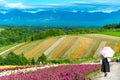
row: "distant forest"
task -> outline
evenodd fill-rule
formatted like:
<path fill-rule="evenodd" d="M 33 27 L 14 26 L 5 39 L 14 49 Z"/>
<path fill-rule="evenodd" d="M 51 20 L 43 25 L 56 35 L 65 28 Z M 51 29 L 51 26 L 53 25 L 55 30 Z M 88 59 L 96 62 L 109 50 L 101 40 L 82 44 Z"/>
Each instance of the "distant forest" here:
<path fill-rule="evenodd" d="M 120 24 L 107 24 L 107 25 L 97 28 L 93 28 L 87 27 L 83 28 L 82 26 L 82 28 L 78 27 L 31 27 L 33 26 L 29 27 L 31 26 L 27 27 L 29 26 L 22 27 L 24 26 L 17 27 L 19 26 L 1 26 L 1 28 L 0 29 L 3 29 L 1 30 L 0 31 L 0 47 L 3 46 L 15 43 L 27 42 L 28 41 L 33 41 L 41 39 L 45 39 L 45 38 L 54 36 L 67 35 L 71 35 L 75 34 L 76 35 L 83 34 L 96 33 L 104 31 L 120 31 Z"/>

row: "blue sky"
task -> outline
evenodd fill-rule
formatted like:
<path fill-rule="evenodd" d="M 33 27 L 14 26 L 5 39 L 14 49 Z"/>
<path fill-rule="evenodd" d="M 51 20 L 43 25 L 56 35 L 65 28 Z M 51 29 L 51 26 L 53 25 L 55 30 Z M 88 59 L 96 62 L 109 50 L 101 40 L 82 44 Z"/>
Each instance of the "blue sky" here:
<path fill-rule="evenodd" d="M 70 7 L 70 9 L 72 5 L 72 11 L 76 12 L 77 11 L 79 10 L 80 11 L 97 12 L 104 12 L 111 13 L 109 12 L 120 10 L 120 0 L 0 0 L 0 9 L 15 9 L 13 8 L 18 9 L 28 9 L 39 8 L 38 12 L 39 10 L 43 10 L 43 8 L 48 8 L 53 7 L 51 8 L 58 7 L 56 8 L 60 7 L 58 8 L 65 7 Z"/>
<path fill-rule="evenodd" d="M 22 4 L 30 5 L 34 5 L 47 4 L 56 4 L 69 3 L 76 1 L 79 1 L 77 0 L 5 0 L 10 3 L 13 2 L 11 3 L 17 2 L 15 3 L 20 2 L 24 3 Z"/>
<path fill-rule="evenodd" d="M 76 3 L 89 3 L 93 4 L 97 3 L 102 4 L 112 4 L 110 5 L 114 4 L 112 5 L 120 4 L 120 1 L 118 0 L 0 0 L 1 1 L 6 1 L 8 3 L 21 3 L 25 5 L 35 5 L 48 4 L 63 4 Z"/>

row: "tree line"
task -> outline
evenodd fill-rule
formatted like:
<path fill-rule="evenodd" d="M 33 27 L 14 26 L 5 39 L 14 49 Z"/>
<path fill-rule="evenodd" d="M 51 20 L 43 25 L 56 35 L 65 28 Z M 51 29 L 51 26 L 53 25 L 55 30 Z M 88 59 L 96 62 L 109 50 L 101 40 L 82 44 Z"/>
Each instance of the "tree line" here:
<path fill-rule="evenodd" d="M 11 52 L 5 57 L 0 56 L 0 65 L 21 65 L 19 66 L 24 65 L 37 65 L 42 66 L 48 64 L 60 64 L 75 63 L 79 63 L 86 62 L 90 60 L 95 61 L 93 62 L 97 62 L 100 60 L 97 58 L 88 58 L 84 59 L 86 58 L 80 59 L 79 58 L 73 59 L 62 59 L 52 60 L 48 60 L 44 53 L 40 56 L 39 55 L 38 59 L 34 60 L 36 59 L 32 58 L 27 59 L 26 56 L 25 58 L 23 54 L 17 55 L 13 52 Z"/>
<path fill-rule="evenodd" d="M 46 64 L 47 59 L 45 55 L 43 53 L 36 61 L 34 58 L 28 59 L 25 57 L 24 58 L 24 54 L 17 55 L 13 52 L 11 52 L 5 57 L 0 56 L 0 65 L 32 65 L 39 64 L 41 61 L 42 64 Z"/>

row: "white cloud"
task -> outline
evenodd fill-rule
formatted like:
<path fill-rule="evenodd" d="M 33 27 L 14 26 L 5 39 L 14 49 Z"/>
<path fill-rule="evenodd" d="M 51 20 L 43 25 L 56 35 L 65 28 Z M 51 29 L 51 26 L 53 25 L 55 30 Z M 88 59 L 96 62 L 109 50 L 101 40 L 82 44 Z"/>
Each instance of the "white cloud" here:
<path fill-rule="evenodd" d="M 77 0 L 72 3 L 74 3 L 87 4 L 100 4 L 113 5 L 120 5 L 120 0 Z"/>
<path fill-rule="evenodd" d="M 5 0 L 0 0 L 0 3 L 3 3 L 4 1 Z"/>
<path fill-rule="evenodd" d="M 99 3 L 108 4 L 112 4 L 110 5 L 114 4 L 115 5 L 116 4 L 120 4 L 119 0 L 94 0 L 94 2 Z"/>
<path fill-rule="evenodd" d="M 5 8 L 16 8 L 21 9 L 28 8 L 32 8 L 34 6 L 27 6 L 22 3 L 23 2 L 12 3 L 8 3 L 8 2 L 4 0 L 0 0 L 0 7 Z"/>
<path fill-rule="evenodd" d="M 114 12 L 119 10 L 120 8 L 115 8 L 117 9 L 111 8 L 103 8 L 101 9 L 91 10 L 87 12 L 95 13 L 93 12 L 100 12 L 109 13 Z"/>
<path fill-rule="evenodd" d="M 7 8 L 25 8 L 27 6 L 25 6 L 20 2 L 16 3 L 6 3 L 5 6 Z"/>
<path fill-rule="evenodd" d="M 50 4 L 52 3 L 49 4 L 39 5 L 35 7 L 44 8 L 48 8 L 55 7 L 68 6 L 70 4 Z"/>
<path fill-rule="evenodd" d="M 71 11 L 74 13 L 75 13 L 79 12 L 76 10 Z"/>
<path fill-rule="evenodd" d="M 6 11 L 0 11 L 0 13 L 5 14 L 8 12 Z"/>
<path fill-rule="evenodd" d="M 32 14 L 42 11 L 46 11 L 43 9 L 40 9 L 36 10 L 25 10 L 22 12 L 34 13 Z"/>
<path fill-rule="evenodd" d="M 73 11 L 71 12 L 78 13 L 76 12 L 81 11 L 85 12 L 83 11 L 96 12 L 104 12 L 108 13 L 119 10 L 120 8 L 120 1 L 118 0 L 76 0 L 71 3 L 52 3 L 48 4 L 34 5 L 25 5 L 21 2 L 13 3 L 8 3 L 8 2 L 4 0 L 0 0 L 0 8 L 5 9 L 17 8 L 17 9 L 29 9 L 25 11 L 25 10 L 23 11 L 25 12 L 36 13 L 40 11 L 43 11 L 48 8 L 53 9 L 58 9 L 56 8 L 60 9 L 64 8 L 63 9 L 67 8 L 66 9 L 72 8 L 69 10 L 67 11 Z M 33 10 L 30 8 L 36 8 L 39 10 Z M 115 6 L 113 7 L 110 6 Z M 32 10 L 29 10 L 30 9 Z"/>
<path fill-rule="evenodd" d="M 4 0 L 0 0 L 0 6 L 3 6 L 6 2 Z"/>

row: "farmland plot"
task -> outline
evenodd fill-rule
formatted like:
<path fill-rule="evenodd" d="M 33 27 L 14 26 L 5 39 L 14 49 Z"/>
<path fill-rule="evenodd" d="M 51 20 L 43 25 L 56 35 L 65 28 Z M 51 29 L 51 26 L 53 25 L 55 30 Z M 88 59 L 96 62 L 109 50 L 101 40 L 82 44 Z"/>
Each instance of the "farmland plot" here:
<path fill-rule="evenodd" d="M 93 57 L 93 56 L 96 52 L 96 51 L 98 48 L 100 44 L 100 41 L 93 39 L 91 43 L 87 49 L 82 57 L 84 58 L 85 57 Z"/>
<path fill-rule="evenodd" d="M 20 46 L 21 47 L 14 49 L 16 50 L 13 50 L 14 53 L 19 54 L 23 53 L 23 54 L 30 50 L 36 46 L 42 41 L 39 40 L 37 41 L 29 42 L 24 45 Z"/>
<path fill-rule="evenodd" d="M 109 46 L 114 49 L 116 53 L 120 53 L 120 42 L 118 42 L 119 38 L 118 37 L 114 39 L 114 37 L 110 36 L 103 35 L 97 34 L 87 34 L 83 35 L 68 35 L 56 37 L 46 38 L 48 39 L 41 40 L 30 42 L 29 42 L 18 44 L 20 46 L 14 47 L 17 45 L 13 46 L 12 44 L 12 47 L 8 49 L 8 48 L 6 48 L 8 50 L 5 50 L 5 48 L 2 48 L 0 48 L 0 50 L 3 50 L 1 51 L 5 53 L 2 53 L 2 56 L 6 56 L 10 51 L 12 51 L 17 54 L 18 54 L 18 55 L 22 53 L 24 54 L 26 58 L 32 58 L 32 57 L 36 59 L 43 53 L 47 56 L 47 59 L 64 59 L 79 58 L 83 57 L 81 58 L 92 57 L 99 57 L 99 51 L 102 47 L 107 46 Z"/>
<path fill-rule="evenodd" d="M 80 43 L 78 42 L 82 39 L 79 37 L 78 38 L 75 42 L 69 49 L 70 50 L 65 51 L 67 52 L 61 57 L 63 58 L 67 58 L 73 50 L 74 48 L 75 50 L 76 45 Z"/>
<path fill-rule="evenodd" d="M 115 53 L 120 53 L 120 43 L 115 43 L 114 49 Z"/>
<path fill-rule="evenodd" d="M 52 53 L 50 52 L 55 49 L 60 43 L 61 45 L 61 43 L 66 37 L 67 36 L 62 36 L 64 37 L 59 38 L 52 46 L 47 49 L 44 53 L 46 56 L 50 54 L 48 53 Z"/>
<path fill-rule="evenodd" d="M 76 42 L 77 38 L 78 37 L 73 36 L 69 36 L 62 42 L 61 43 L 51 54 L 51 55 L 48 56 L 48 59 L 55 59 L 62 58 L 62 57 L 66 51 L 70 48 L 70 45 L 71 47 L 75 40 Z"/>
<path fill-rule="evenodd" d="M 78 44 L 76 46 L 68 57 L 69 58 L 81 58 L 82 54 L 83 55 L 85 51 L 88 47 L 92 41 L 91 39 L 87 38 L 82 38 L 82 40 L 80 40 Z"/>
<path fill-rule="evenodd" d="M 30 58 L 34 57 L 35 58 L 39 57 L 39 55 L 40 55 L 48 48 L 59 38 L 50 38 L 48 39 L 47 39 L 43 41 L 36 46 L 35 47 L 24 54 L 26 56 L 24 57 Z"/>

